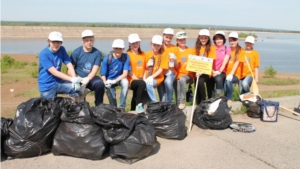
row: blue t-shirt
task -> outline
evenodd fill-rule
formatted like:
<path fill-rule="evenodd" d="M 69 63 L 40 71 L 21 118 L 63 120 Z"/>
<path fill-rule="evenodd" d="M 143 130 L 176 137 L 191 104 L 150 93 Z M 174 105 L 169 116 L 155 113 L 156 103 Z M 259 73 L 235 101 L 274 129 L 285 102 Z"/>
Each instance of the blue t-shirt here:
<path fill-rule="evenodd" d="M 52 75 L 48 70 L 49 68 L 54 67 L 56 70 L 61 71 L 62 62 L 65 64 L 67 64 L 71 62 L 71 61 L 64 47 L 62 45 L 57 52 L 53 53 L 52 52 L 49 48 L 48 46 L 42 50 L 39 55 L 39 74 L 38 78 L 39 90 L 41 92 L 49 90 L 55 86 L 61 79 Z"/>
<path fill-rule="evenodd" d="M 128 55 L 125 53 L 122 54 L 126 57 L 126 59 L 123 67 L 122 61 L 122 57 L 121 57 L 117 59 L 116 60 L 113 56 L 112 59 L 111 63 L 108 67 L 108 55 L 105 56 L 103 60 L 101 69 L 100 74 L 101 76 L 105 76 L 107 80 L 114 80 L 119 77 L 119 76 L 123 74 L 123 70 L 131 70 L 130 64 L 129 60 L 130 60 Z"/>
<path fill-rule="evenodd" d="M 99 66 L 100 68 L 102 54 L 99 50 L 93 47 L 91 52 L 86 52 L 83 50 L 83 46 L 80 46 L 72 52 L 71 57 L 71 61 L 74 66 L 76 74 L 80 76 L 81 77 L 87 77 L 88 75 L 91 71 L 94 65 Z"/>

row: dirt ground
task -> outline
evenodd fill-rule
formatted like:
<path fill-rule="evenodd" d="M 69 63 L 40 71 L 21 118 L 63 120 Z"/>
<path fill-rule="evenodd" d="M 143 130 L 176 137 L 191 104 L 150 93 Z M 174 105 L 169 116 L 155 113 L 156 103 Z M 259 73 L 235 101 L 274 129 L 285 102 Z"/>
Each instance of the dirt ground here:
<path fill-rule="evenodd" d="M 36 78 L 32 78 L 26 78 L 26 80 L 24 81 L 20 81 L 10 84 L 2 84 L 1 82 L 1 115 L 5 116 L 9 116 L 13 117 L 15 115 L 11 114 L 17 109 L 15 108 L 21 103 L 26 101 L 31 98 L 25 96 L 21 94 L 25 92 L 29 91 L 38 87 L 37 80 Z M 300 91 L 300 86 L 298 83 L 297 85 L 279 86 L 259 85 L 258 84 L 260 91 L 269 91 L 280 90 L 299 89 Z M 10 54 L 8 55 L 19 61 L 25 61 L 29 63 L 34 62 L 38 63 L 38 59 L 36 56 L 38 55 L 30 54 Z M 300 79 L 300 75 L 299 74 L 277 73 L 276 77 L 288 78 Z M 88 96 L 86 101 L 93 101 L 93 96 Z M 263 73 L 261 71 L 260 76 L 263 76 Z M 6 54 L 1 54 L 1 59 L 4 55 Z M 15 92 L 11 92 L 11 89 L 15 90 L 13 91 Z M 129 95 L 131 95 L 131 91 L 130 90 Z M 1 79 L 2 81 L 2 76 Z"/>

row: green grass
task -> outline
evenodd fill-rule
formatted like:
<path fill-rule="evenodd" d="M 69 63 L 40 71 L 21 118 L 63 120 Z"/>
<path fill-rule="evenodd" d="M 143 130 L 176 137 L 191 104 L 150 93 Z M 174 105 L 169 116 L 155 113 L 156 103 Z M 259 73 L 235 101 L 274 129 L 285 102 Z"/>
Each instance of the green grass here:
<path fill-rule="evenodd" d="M 33 98 L 41 96 L 40 95 L 40 93 L 38 89 L 36 88 L 37 89 L 32 89 L 27 91 L 23 93 L 19 93 L 15 94 L 15 97 L 22 97 L 20 96 L 26 97 Z"/>
<path fill-rule="evenodd" d="M 247 111 L 247 107 L 243 105 L 239 108 L 234 110 L 231 110 L 231 114 L 235 115 L 240 114 L 245 114 Z"/>
<path fill-rule="evenodd" d="M 263 98 L 273 98 L 280 97 L 289 96 L 300 95 L 300 90 L 278 90 L 276 91 L 264 91 L 260 92 L 260 94 L 262 97 Z"/>
<path fill-rule="evenodd" d="M 300 80 L 296 79 L 288 78 L 269 78 L 263 77 L 265 78 L 261 78 L 258 83 L 260 84 L 267 85 L 276 85 L 281 86 L 290 85 L 299 84 L 300 82 Z"/>

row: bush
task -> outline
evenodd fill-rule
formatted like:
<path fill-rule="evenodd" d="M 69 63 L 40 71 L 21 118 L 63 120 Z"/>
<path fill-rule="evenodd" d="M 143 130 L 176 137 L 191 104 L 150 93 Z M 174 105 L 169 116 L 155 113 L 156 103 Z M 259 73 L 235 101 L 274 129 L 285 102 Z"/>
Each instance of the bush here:
<path fill-rule="evenodd" d="M 265 69 L 264 73 L 266 77 L 271 77 L 271 78 L 275 77 L 275 76 L 277 72 L 272 66 L 271 64 L 269 67 L 268 65 Z"/>
<path fill-rule="evenodd" d="M 246 38 L 248 36 L 252 36 L 256 38 L 257 38 L 257 35 L 253 33 L 245 33 L 241 32 L 243 33 L 239 33 L 239 38 Z"/>
<path fill-rule="evenodd" d="M 232 100 L 235 101 L 239 101 L 240 98 L 239 97 L 240 93 L 239 89 L 239 85 L 238 84 L 234 84 L 233 96 Z"/>
<path fill-rule="evenodd" d="M 1 72 L 3 73 L 7 72 L 8 69 L 13 68 L 24 68 L 25 65 L 26 67 L 27 63 L 28 62 L 17 61 L 13 58 L 7 55 L 4 55 L 1 60 Z"/>

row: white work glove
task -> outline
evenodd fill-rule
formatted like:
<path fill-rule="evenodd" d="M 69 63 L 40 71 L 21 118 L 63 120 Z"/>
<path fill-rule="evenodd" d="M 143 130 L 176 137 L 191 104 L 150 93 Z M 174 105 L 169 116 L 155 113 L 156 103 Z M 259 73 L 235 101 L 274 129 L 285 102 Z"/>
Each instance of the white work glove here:
<path fill-rule="evenodd" d="M 78 91 L 80 89 L 80 85 L 81 79 L 80 77 L 73 77 L 71 80 L 73 89 L 76 91 Z"/>
<path fill-rule="evenodd" d="M 174 53 L 169 53 L 170 60 L 171 59 L 177 60 L 176 59 L 176 57 Z"/>
<path fill-rule="evenodd" d="M 150 76 L 146 79 L 145 83 L 146 81 L 146 84 L 153 86 L 153 82 L 154 80 L 152 76 Z"/>
<path fill-rule="evenodd" d="M 221 74 L 221 72 L 219 71 L 213 71 L 213 74 L 216 75 L 216 76 Z"/>
<path fill-rule="evenodd" d="M 203 73 L 198 73 L 197 71 L 196 76 L 198 79 L 202 74 Z"/>
<path fill-rule="evenodd" d="M 106 83 L 108 83 L 112 85 L 116 84 L 116 80 L 107 80 Z"/>
<path fill-rule="evenodd" d="M 226 78 L 227 81 L 232 81 L 233 77 L 233 74 L 228 74 Z"/>
<path fill-rule="evenodd" d="M 147 65 L 147 67 L 155 65 L 154 64 L 154 63 L 153 59 L 149 59 L 151 60 L 148 60 Z"/>
<path fill-rule="evenodd" d="M 105 81 L 105 86 L 106 88 L 110 88 L 111 86 L 111 84 L 106 82 Z"/>
<path fill-rule="evenodd" d="M 84 79 L 83 77 L 81 81 L 82 85 L 86 86 L 89 82 L 90 81 L 89 77 L 85 77 Z"/>

